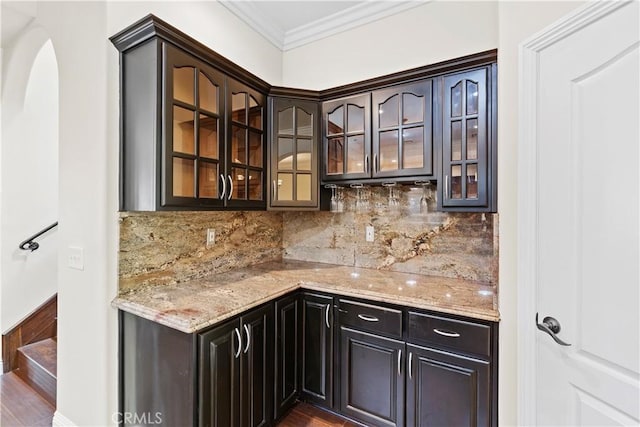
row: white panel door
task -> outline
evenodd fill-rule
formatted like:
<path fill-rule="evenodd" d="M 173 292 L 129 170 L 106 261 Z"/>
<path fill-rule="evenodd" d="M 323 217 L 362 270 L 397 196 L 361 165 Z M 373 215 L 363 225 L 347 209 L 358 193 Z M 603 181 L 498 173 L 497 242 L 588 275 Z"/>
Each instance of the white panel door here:
<path fill-rule="evenodd" d="M 536 262 L 537 309 L 541 319 L 551 315 L 562 326 L 556 336 L 571 346 L 557 344 L 548 333 L 540 330 L 536 336 L 536 403 L 535 414 L 538 425 L 639 425 L 640 416 L 639 401 L 640 350 L 639 198 L 640 92 L 638 2 L 632 2 L 616 9 L 539 51 L 538 62 L 536 145 L 537 149 L 537 236 Z"/>

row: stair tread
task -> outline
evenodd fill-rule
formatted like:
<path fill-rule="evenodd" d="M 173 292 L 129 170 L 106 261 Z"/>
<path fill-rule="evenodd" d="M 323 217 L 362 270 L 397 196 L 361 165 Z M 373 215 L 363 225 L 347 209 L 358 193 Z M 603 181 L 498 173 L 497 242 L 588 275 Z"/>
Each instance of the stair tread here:
<path fill-rule="evenodd" d="M 40 341 L 17 348 L 22 354 L 39 365 L 53 377 L 57 379 L 57 339 L 48 338 L 44 340 Z"/>
<path fill-rule="evenodd" d="M 0 425 L 5 426 L 50 426 L 55 408 L 52 404 L 47 401 L 31 388 L 13 372 L 11 372 L 0 376 Z"/>

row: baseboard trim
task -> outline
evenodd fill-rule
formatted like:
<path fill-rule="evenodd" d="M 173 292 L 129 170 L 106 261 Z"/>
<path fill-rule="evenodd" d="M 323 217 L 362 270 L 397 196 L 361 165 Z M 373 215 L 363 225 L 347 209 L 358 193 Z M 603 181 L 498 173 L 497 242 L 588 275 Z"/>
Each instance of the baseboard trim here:
<path fill-rule="evenodd" d="M 61 412 L 56 411 L 54 414 L 52 422 L 52 427 L 76 427 L 76 424 L 60 413 Z"/>

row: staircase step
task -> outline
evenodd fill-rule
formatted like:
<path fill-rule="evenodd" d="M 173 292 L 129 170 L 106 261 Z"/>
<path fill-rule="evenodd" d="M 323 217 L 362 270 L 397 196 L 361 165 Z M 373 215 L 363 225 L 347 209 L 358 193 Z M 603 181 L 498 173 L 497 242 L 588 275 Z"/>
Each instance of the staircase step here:
<path fill-rule="evenodd" d="M 8 427 L 10 426 L 51 427 L 55 408 L 40 395 L 31 388 L 18 377 L 14 371 L 0 376 L 0 425 Z"/>
<path fill-rule="evenodd" d="M 55 406 L 56 402 L 57 357 L 57 343 L 55 339 L 50 338 L 18 348 L 18 369 L 14 372 L 24 381 L 35 390 L 50 403 Z"/>

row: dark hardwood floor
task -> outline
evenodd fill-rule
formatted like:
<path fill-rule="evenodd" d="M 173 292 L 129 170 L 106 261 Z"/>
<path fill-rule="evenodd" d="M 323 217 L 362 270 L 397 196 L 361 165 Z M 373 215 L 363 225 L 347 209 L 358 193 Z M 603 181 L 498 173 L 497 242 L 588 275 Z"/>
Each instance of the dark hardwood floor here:
<path fill-rule="evenodd" d="M 20 379 L 13 371 L 6 374 L 0 375 L 0 426 L 5 427 L 51 427 L 55 408 Z"/>
<path fill-rule="evenodd" d="M 277 427 L 358 427 L 358 425 L 343 419 L 329 412 L 320 409 L 306 403 L 299 403 L 293 408 L 289 414 L 278 423 Z"/>

